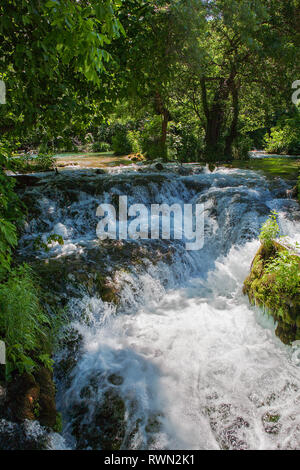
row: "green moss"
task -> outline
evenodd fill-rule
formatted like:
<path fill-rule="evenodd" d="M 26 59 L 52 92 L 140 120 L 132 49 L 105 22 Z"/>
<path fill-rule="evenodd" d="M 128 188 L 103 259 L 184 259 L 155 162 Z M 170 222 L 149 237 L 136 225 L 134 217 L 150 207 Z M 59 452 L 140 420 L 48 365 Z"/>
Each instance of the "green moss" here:
<path fill-rule="evenodd" d="M 298 258 L 294 255 L 282 249 L 278 243 L 273 242 L 273 245 L 267 247 L 262 244 L 253 261 L 250 274 L 245 280 L 243 291 L 248 297 L 250 302 L 261 307 L 269 314 L 271 314 L 278 323 L 276 334 L 285 344 L 289 344 L 299 338 L 300 328 L 300 304 L 299 267 Z"/>
<path fill-rule="evenodd" d="M 54 431 L 58 433 L 61 433 L 62 431 L 63 426 L 62 421 L 62 415 L 61 413 L 57 413 L 56 418 L 56 422 L 54 427 L 53 428 Z"/>
<path fill-rule="evenodd" d="M 117 290 L 112 282 L 109 281 L 106 277 L 101 275 L 102 274 L 97 274 L 96 281 L 96 287 L 99 294 L 104 302 L 111 302 L 117 304 L 119 303 L 119 298 L 117 294 Z"/>
<path fill-rule="evenodd" d="M 300 158 L 291 158 L 277 157 L 275 158 L 270 158 L 252 159 L 245 161 L 234 161 L 229 164 L 225 165 L 226 166 L 232 168 L 249 169 L 257 171 L 262 171 L 266 176 L 271 177 L 279 177 L 290 180 L 295 180 L 296 176 L 299 171 L 300 167 Z"/>

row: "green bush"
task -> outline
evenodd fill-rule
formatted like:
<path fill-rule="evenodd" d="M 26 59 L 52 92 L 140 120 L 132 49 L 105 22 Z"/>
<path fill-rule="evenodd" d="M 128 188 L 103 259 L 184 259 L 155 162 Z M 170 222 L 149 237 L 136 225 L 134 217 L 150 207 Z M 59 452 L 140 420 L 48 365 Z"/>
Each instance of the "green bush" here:
<path fill-rule="evenodd" d="M 272 212 L 268 219 L 262 227 L 261 230 L 259 238 L 262 244 L 267 248 L 271 248 L 272 246 L 272 241 L 279 236 L 280 230 L 277 220 L 278 213 L 276 211 L 272 211 Z"/>
<path fill-rule="evenodd" d="M 46 171 L 52 169 L 54 166 L 55 161 L 53 157 L 53 155 L 40 153 L 34 160 L 34 163 L 35 169 L 38 169 L 42 171 Z"/>
<path fill-rule="evenodd" d="M 132 153 L 140 153 L 142 152 L 141 139 L 141 135 L 139 131 L 130 131 L 130 129 L 127 133 L 127 139 L 130 144 Z"/>
<path fill-rule="evenodd" d="M 0 142 L 0 282 L 5 276 L 10 267 L 13 247 L 15 249 L 17 242 L 17 226 L 20 225 L 23 219 L 23 207 L 17 195 L 14 190 L 15 181 L 6 175 L 5 170 L 13 168 L 12 164 L 11 153 L 9 147 L 6 143 Z"/>
<path fill-rule="evenodd" d="M 7 349 L 7 369 L 8 377 L 14 370 L 20 373 L 33 371 L 37 366 L 39 362 L 47 367 L 51 367 L 52 363 L 49 355 L 50 347 L 47 331 L 50 327 L 50 323 L 39 302 L 39 290 L 35 281 L 33 273 L 27 265 L 22 265 L 10 271 L 7 281 L 0 286 L 0 335 L 6 343 Z"/>
<path fill-rule="evenodd" d="M 112 139 L 112 147 L 115 154 L 116 155 L 127 155 L 131 153 L 132 153 L 132 146 L 130 141 L 129 141 L 126 128 L 122 128 L 117 131 L 116 132 Z"/>
<path fill-rule="evenodd" d="M 203 150 L 203 144 L 202 140 L 198 137 L 190 126 L 184 126 L 181 122 L 175 125 L 173 123 L 170 127 L 168 138 L 168 154 L 169 158 L 178 160 L 182 162 L 189 162 L 198 161 L 200 157 Z"/>
<path fill-rule="evenodd" d="M 287 251 L 288 250 L 278 251 L 277 255 L 268 262 L 265 271 L 266 274 L 274 274 L 272 288 L 279 296 L 283 291 L 285 295 L 293 296 L 299 292 L 300 279 L 299 260 L 300 259 L 295 256 Z"/>
<path fill-rule="evenodd" d="M 299 111 L 296 115 L 290 118 L 280 120 L 280 121 L 276 126 L 271 129 L 270 135 L 267 134 L 265 137 L 266 144 L 265 149 L 268 153 L 283 154 L 292 154 L 296 155 L 300 154 L 300 115 Z"/>
<path fill-rule="evenodd" d="M 249 158 L 249 153 L 253 147 L 253 141 L 249 136 L 245 135 L 240 135 L 234 142 L 232 149 L 232 155 L 235 160 L 245 160 Z"/>
<path fill-rule="evenodd" d="M 166 159 L 167 155 L 166 148 L 162 146 L 161 141 L 161 126 L 162 128 L 161 120 L 161 116 L 154 116 L 151 120 L 147 120 L 144 124 L 143 129 L 141 133 L 141 142 L 142 152 L 147 158 L 152 160 L 157 159 Z"/>
<path fill-rule="evenodd" d="M 105 142 L 95 142 L 94 144 L 93 142 L 92 148 L 93 152 L 109 152 L 111 149 L 111 145 L 109 143 Z"/>

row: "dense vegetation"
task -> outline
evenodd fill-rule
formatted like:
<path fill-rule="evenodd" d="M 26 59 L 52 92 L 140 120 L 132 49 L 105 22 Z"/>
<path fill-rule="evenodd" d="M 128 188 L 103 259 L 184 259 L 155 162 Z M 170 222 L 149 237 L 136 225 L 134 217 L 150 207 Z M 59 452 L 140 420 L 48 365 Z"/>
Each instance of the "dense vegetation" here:
<path fill-rule="evenodd" d="M 300 293 L 299 289 L 300 281 L 300 271 L 299 267 L 300 259 L 297 253 L 298 244 L 293 250 L 288 250 L 283 242 L 277 241 L 280 231 L 277 219 L 277 213 L 273 211 L 261 230 L 260 238 L 261 246 L 253 261 L 250 275 L 246 279 L 244 285 L 244 293 L 248 295 L 250 302 L 259 305 L 266 311 L 273 316 L 278 323 L 276 332 L 283 342 L 287 344 L 300 339 Z"/>
<path fill-rule="evenodd" d="M 97 152 L 113 150 L 117 154 L 142 153 L 148 158 L 176 159 L 180 161 L 219 161 L 246 158 L 249 150 L 256 147 L 264 148 L 269 152 L 300 154 L 300 109 L 291 102 L 292 84 L 300 75 L 299 44 L 300 0 L 175 0 L 171 1 L 161 0 L 63 0 L 3 0 L 0 6 L 0 40 L 1 46 L 0 79 L 6 83 L 7 103 L 0 106 L 0 282 L 0 336 L 6 338 L 12 370 L 35 366 L 37 345 L 41 342 L 40 327 L 47 322 L 35 292 L 35 281 L 27 267 L 16 267 L 11 254 L 17 244 L 17 232 L 26 213 L 16 195 L 13 182 L 6 174 L 6 169 L 15 170 L 17 163 L 12 157 L 15 152 L 34 150 L 38 152 L 37 168 L 44 169 L 52 165 L 51 153 L 55 151 L 69 151 L 85 145 Z M 22 337 L 12 334 L 21 322 Z M 26 155 L 18 164 L 24 167 L 28 164 Z M 26 300 L 21 302 L 26 290 Z M 43 358 L 49 365 L 48 356 Z"/>

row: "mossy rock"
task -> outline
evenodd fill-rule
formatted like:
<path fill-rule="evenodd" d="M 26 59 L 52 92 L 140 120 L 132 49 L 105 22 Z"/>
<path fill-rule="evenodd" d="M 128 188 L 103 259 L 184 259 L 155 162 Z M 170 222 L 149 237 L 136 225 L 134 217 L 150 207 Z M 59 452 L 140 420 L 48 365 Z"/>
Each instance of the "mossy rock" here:
<path fill-rule="evenodd" d="M 243 293 L 248 296 L 250 303 L 261 307 L 270 314 L 271 314 L 278 323 L 276 334 L 284 344 L 290 344 L 298 338 L 298 329 L 300 325 L 300 294 L 295 294 L 291 297 L 291 292 L 282 290 L 279 295 L 275 288 L 276 279 L 276 275 L 265 271 L 266 266 L 270 259 L 276 257 L 279 250 L 287 249 L 277 242 L 273 242 L 273 244 L 269 247 L 261 245 L 253 260 L 251 267 L 251 272 L 244 282 Z"/>
<path fill-rule="evenodd" d="M 98 273 L 96 277 L 95 283 L 97 291 L 104 302 L 115 303 L 113 304 L 118 304 L 120 300 L 117 289 L 113 282 L 104 276 Z"/>
<path fill-rule="evenodd" d="M 55 399 L 55 386 L 53 380 L 53 375 L 51 371 L 43 367 L 40 367 L 35 374 L 35 379 L 38 384 L 40 388 L 39 401 L 39 414 L 38 419 L 41 424 L 48 427 L 55 428 L 57 420 L 57 415 Z"/>
<path fill-rule="evenodd" d="M 23 422 L 26 420 L 32 421 L 37 420 L 44 426 L 54 429 L 57 421 L 57 415 L 55 399 L 55 386 L 53 380 L 53 374 L 46 368 L 40 366 L 33 374 L 25 373 L 15 376 L 12 381 L 8 384 L 6 403 L 9 418 L 16 422 Z"/>
<path fill-rule="evenodd" d="M 94 410 L 89 409 L 89 399 L 85 394 L 88 388 L 84 387 L 85 391 L 83 394 L 83 401 L 77 404 L 73 405 L 72 412 L 72 433 L 78 443 L 76 445 L 77 449 L 84 449 L 91 448 L 94 450 L 120 450 L 125 436 L 126 429 L 125 416 L 125 403 L 115 390 L 111 389 L 107 390 L 103 395 L 101 400 L 96 405 Z M 87 423 L 86 416 L 90 416 Z"/>

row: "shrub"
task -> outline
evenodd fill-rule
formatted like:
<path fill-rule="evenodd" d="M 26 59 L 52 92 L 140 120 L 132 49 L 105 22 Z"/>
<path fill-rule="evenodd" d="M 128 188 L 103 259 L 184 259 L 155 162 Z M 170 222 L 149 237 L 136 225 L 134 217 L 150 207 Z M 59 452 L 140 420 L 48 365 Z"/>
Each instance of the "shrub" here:
<path fill-rule="evenodd" d="M 10 158 L 11 154 L 9 147 L 6 143 L 0 142 L 0 213 L 0 282 L 5 276 L 10 267 L 12 250 L 17 245 L 17 225 L 20 225 L 23 219 L 23 206 L 14 190 L 15 181 L 6 175 L 5 169 L 12 169 L 12 159 Z"/>
<path fill-rule="evenodd" d="M 250 151 L 253 147 L 253 141 L 249 136 L 245 135 L 240 135 L 234 142 L 232 149 L 232 155 L 235 160 L 245 160 L 249 158 L 249 153 Z"/>
<path fill-rule="evenodd" d="M 299 258 L 290 253 L 286 250 L 278 251 L 277 255 L 268 262 L 265 271 L 266 274 L 274 274 L 272 288 L 279 296 L 282 291 L 286 295 L 295 296 L 299 290 L 300 275 L 299 264 Z"/>
<path fill-rule="evenodd" d="M 277 220 L 278 213 L 276 211 L 272 211 L 272 212 L 268 219 L 262 227 L 261 230 L 259 238 L 262 244 L 267 248 L 271 248 L 272 246 L 272 241 L 276 238 L 277 238 L 280 232 L 280 229 Z"/>
<path fill-rule="evenodd" d="M 16 228 L 14 224 L 3 218 L 0 218 L 0 281 L 4 277 L 6 272 L 10 267 L 12 249 L 17 245 L 17 239 Z"/>
<path fill-rule="evenodd" d="M 147 158 L 152 160 L 160 158 L 166 160 L 167 156 L 166 148 L 162 146 L 161 141 L 161 116 L 154 116 L 152 119 L 145 122 L 143 130 L 141 134 L 141 138 L 142 154 L 146 156 Z"/>
<path fill-rule="evenodd" d="M 190 126 L 184 126 L 180 123 L 170 126 L 170 132 L 168 138 L 169 157 L 176 159 L 182 162 L 187 162 L 198 161 L 200 157 L 203 150 L 203 145 L 202 140 L 198 137 Z"/>
<path fill-rule="evenodd" d="M 112 139 L 112 146 L 113 150 L 116 155 L 127 155 L 131 153 L 132 153 L 132 146 L 128 138 L 126 128 L 122 128 L 124 129 L 119 129 L 115 134 Z"/>
<path fill-rule="evenodd" d="M 290 118 L 282 120 L 274 127 L 271 130 L 270 135 L 266 134 L 265 139 L 266 145 L 265 150 L 270 153 L 287 154 L 300 154 L 300 115 L 298 111 L 298 114 Z"/>
<path fill-rule="evenodd" d="M 128 131 L 127 134 L 127 139 L 129 143 L 131 146 L 131 152 L 136 154 L 141 153 L 142 149 L 141 142 L 141 135 L 139 131 Z"/>
<path fill-rule="evenodd" d="M 45 332 L 50 326 L 49 320 L 42 308 L 39 301 L 37 285 L 31 270 L 26 264 L 12 270 L 9 275 L 7 281 L 0 286 L 0 336 L 5 340 L 7 347 L 7 372 L 9 376 L 16 369 L 19 373 L 30 372 L 38 365 L 37 360 L 47 367 L 51 367 L 51 360 L 48 353 L 50 347 L 47 334 Z"/>
<path fill-rule="evenodd" d="M 109 152 L 111 149 L 111 145 L 109 143 L 105 142 L 95 142 L 92 146 L 93 153 L 94 152 Z"/>
<path fill-rule="evenodd" d="M 34 159 L 34 163 L 35 169 L 41 170 L 42 171 L 46 171 L 52 169 L 54 166 L 55 161 L 52 154 L 41 153 Z"/>

